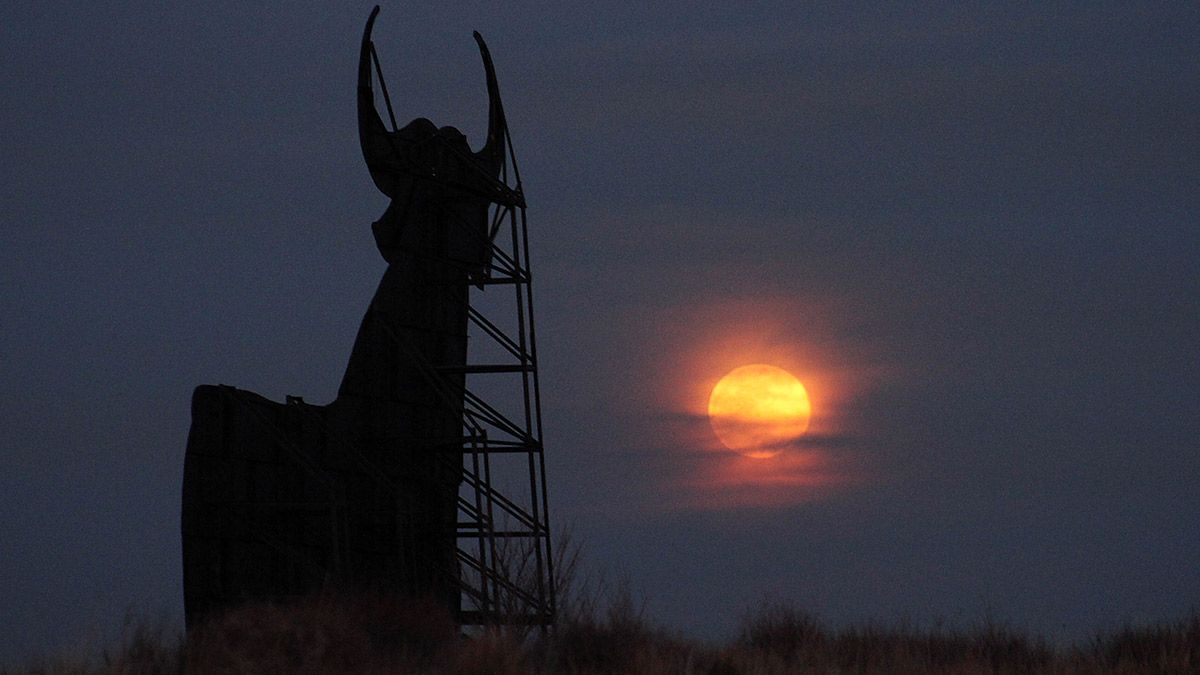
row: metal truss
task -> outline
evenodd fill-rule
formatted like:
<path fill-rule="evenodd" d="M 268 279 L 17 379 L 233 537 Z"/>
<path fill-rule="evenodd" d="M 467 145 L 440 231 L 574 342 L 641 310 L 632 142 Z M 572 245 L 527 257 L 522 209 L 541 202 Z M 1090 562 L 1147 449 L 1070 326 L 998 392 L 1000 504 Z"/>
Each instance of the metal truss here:
<path fill-rule="evenodd" d="M 491 227 L 492 259 L 484 275 L 476 280 L 473 296 L 477 297 L 493 286 L 512 286 L 508 317 L 488 316 L 475 301 L 468 308 L 472 340 L 465 369 L 467 385 L 462 396 L 465 439 L 463 447 L 463 482 L 459 497 L 458 554 L 464 597 L 474 608 L 462 612 L 463 623 L 485 624 L 508 623 L 551 625 L 555 616 L 555 585 L 549 525 L 531 275 L 529 261 L 526 212 L 514 160 L 515 203 L 495 205 Z M 486 378 L 487 386 L 476 389 L 473 384 Z M 509 410 L 502 410 L 497 401 L 507 401 Z"/>

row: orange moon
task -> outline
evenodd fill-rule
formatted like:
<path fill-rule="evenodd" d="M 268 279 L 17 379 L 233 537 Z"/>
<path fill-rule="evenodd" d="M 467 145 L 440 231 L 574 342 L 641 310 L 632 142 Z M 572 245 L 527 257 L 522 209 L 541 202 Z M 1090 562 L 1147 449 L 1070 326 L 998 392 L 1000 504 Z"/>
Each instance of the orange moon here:
<path fill-rule="evenodd" d="M 709 396 L 708 411 L 710 423 L 717 437 L 726 447 L 748 457 L 767 458 L 776 455 L 790 442 L 807 432 L 811 415 L 811 405 L 807 391 L 800 380 L 785 370 L 771 365 L 755 364 L 735 368 L 719 380 Z"/>

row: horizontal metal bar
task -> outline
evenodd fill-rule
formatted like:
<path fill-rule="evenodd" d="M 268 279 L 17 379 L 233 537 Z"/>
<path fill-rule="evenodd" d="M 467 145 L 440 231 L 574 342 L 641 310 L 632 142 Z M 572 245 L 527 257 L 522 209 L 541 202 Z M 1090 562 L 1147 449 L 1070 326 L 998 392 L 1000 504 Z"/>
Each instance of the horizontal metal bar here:
<path fill-rule="evenodd" d="M 523 274 L 518 276 L 506 276 L 502 277 L 486 276 L 477 276 L 473 278 L 460 281 L 443 282 L 429 284 L 431 285 L 446 286 L 479 286 L 502 285 L 508 285 L 528 283 L 529 279 L 527 274 Z"/>
<path fill-rule="evenodd" d="M 478 444 L 474 447 L 470 448 L 464 448 L 463 454 L 479 454 L 483 455 L 504 454 L 519 454 L 523 453 L 540 454 L 542 450 L 540 445 L 493 445 L 489 443 L 487 444 Z"/>
<path fill-rule="evenodd" d="M 481 612 L 474 610 L 459 610 L 458 615 L 459 623 L 463 625 L 488 625 L 497 624 L 541 626 L 548 626 L 553 625 L 552 617 L 546 612 L 519 614 L 511 614 L 496 612 Z"/>
<path fill-rule="evenodd" d="M 458 538 L 464 538 L 475 539 L 481 536 L 487 537 L 508 538 L 537 538 L 545 536 L 546 532 L 518 531 L 490 531 L 480 528 L 473 530 L 467 530 L 459 529 L 458 534 Z M 459 523 L 459 528 L 473 525 L 470 523 Z"/>
<path fill-rule="evenodd" d="M 461 366 L 455 365 L 435 366 L 435 370 L 440 373 L 447 374 L 456 374 L 460 373 L 471 374 L 504 373 L 510 373 L 533 372 L 533 365 L 509 364 L 477 364 L 475 365 L 465 365 Z"/>
<path fill-rule="evenodd" d="M 498 448 L 503 447 L 521 450 L 527 449 L 528 452 L 537 453 L 541 452 L 543 448 L 542 444 L 536 440 L 522 441 L 516 441 L 500 439 L 483 439 L 478 442 L 488 446 L 494 446 Z"/>

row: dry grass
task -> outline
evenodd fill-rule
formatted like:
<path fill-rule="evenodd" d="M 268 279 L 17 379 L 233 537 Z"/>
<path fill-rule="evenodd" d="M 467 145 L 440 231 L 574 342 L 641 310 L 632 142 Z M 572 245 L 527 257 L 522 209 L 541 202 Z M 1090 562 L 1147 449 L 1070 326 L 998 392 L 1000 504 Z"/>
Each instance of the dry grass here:
<path fill-rule="evenodd" d="M 243 605 L 189 632 L 186 637 L 163 621 L 127 620 L 119 644 L 97 653 L 36 660 L 17 670 L 0 669 L 0 675 L 89 673 L 131 675 L 214 673 L 447 673 L 502 675 L 524 673 L 655 673 L 724 675 L 833 674 L 1067 674 L 1200 673 L 1200 611 L 1180 621 L 1098 634 L 1084 644 L 1063 648 L 1050 647 L 1043 639 L 988 621 L 968 630 L 870 625 L 833 629 L 791 605 L 768 605 L 743 620 L 737 636 L 725 645 L 711 645 L 686 639 L 647 622 L 627 582 L 611 585 L 600 579 L 577 578 L 579 547 L 565 530 L 555 554 L 555 586 L 560 603 L 559 624 L 545 636 L 518 627 L 463 635 L 446 610 L 434 603 L 406 602 L 364 594 L 326 594 L 286 604 L 256 602 Z M 528 556 L 513 555 L 512 579 L 526 579 Z"/>
<path fill-rule="evenodd" d="M 628 592 L 617 592 L 599 608 L 569 612 L 552 635 L 524 638 L 495 631 L 464 637 L 443 610 L 429 604 L 405 604 L 368 597 L 319 597 L 285 605 L 258 603 L 245 605 L 189 634 L 186 640 L 159 625 L 131 622 L 118 646 L 93 657 L 36 661 L 13 673 L 103 673 L 126 674 L 195 673 L 680 673 L 712 674 L 853 673 L 859 674 L 1158 673 L 1200 673 L 1200 613 L 1174 623 L 1118 630 L 1074 647 L 1053 648 L 1041 640 L 990 622 L 969 630 L 922 629 L 868 626 L 832 630 L 802 611 L 783 605 L 767 607 L 744 620 L 738 636 L 726 645 L 708 645 L 690 641 L 648 624 Z"/>

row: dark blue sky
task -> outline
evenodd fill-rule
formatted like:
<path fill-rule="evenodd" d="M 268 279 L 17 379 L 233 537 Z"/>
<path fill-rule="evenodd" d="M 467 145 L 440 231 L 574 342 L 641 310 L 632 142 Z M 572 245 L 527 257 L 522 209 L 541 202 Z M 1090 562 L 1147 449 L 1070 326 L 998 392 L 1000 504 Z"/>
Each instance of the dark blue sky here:
<path fill-rule="evenodd" d="M 654 619 L 692 634 L 720 638 L 763 599 L 794 601 L 830 620 L 1003 621 L 1069 639 L 1124 622 L 1176 617 L 1200 601 L 1200 54 L 1200 11 L 1188 4 L 922 5 L 668 4 L 645 10 L 607 3 L 465 4 L 456 10 L 384 6 L 375 35 L 399 116 L 459 126 L 476 146 L 485 126 L 486 98 L 471 29 L 489 39 L 529 200 L 553 520 L 572 524 L 593 567 L 628 576 Z M 124 610 L 180 615 L 179 496 L 191 390 L 198 383 L 228 383 L 275 398 L 333 399 L 358 323 L 384 268 L 368 229 L 387 204 L 370 182 L 357 147 L 353 90 L 358 38 L 370 7 L 295 2 L 284 7 L 7 3 L 0 30 L 0 488 L 0 661 L 75 644 L 118 626 Z M 776 360 L 809 382 L 835 480 L 730 483 L 694 402 L 730 366 Z"/>

